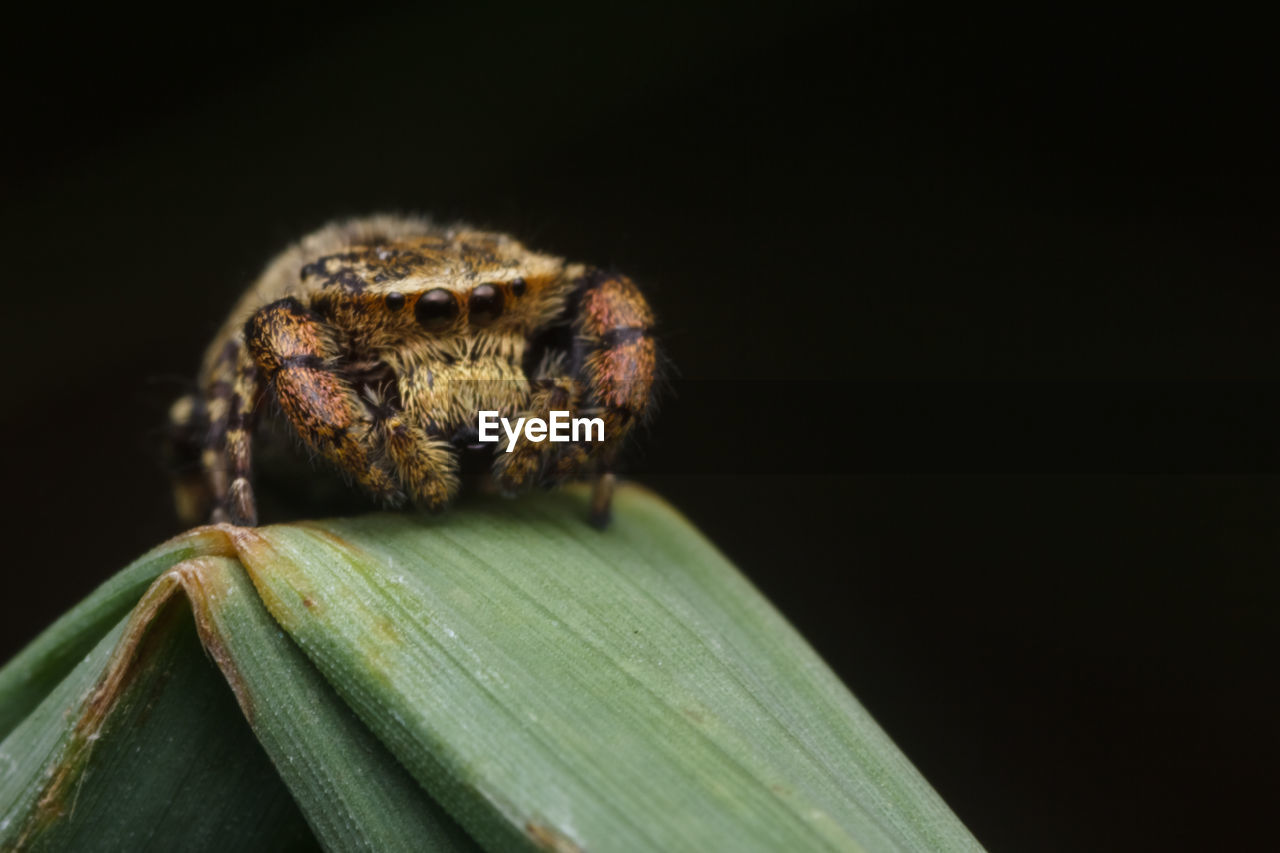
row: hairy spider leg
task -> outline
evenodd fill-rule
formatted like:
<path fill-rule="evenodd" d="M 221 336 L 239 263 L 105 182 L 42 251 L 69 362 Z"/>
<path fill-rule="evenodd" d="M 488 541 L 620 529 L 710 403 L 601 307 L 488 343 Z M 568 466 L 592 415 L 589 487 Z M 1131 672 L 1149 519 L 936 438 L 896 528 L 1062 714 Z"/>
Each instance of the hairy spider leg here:
<path fill-rule="evenodd" d="M 208 485 L 208 501 L 212 503 L 212 521 L 249 525 L 256 524 L 256 509 L 249 481 L 251 462 L 249 438 L 262 389 L 258 371 L 242 340 L 236 338 L 227 342 L 213 363 L 203 393 L 203 409 L 208 422 L 200 462 Z"/>
<path fill-rule="evenodd" d="M 305 444 L 340 470 L 351 475 L 357 483 L 377 499 L 396 504 L 404 498 L 396 482 L 376 461 L 379 455 L 379 431 L 354 388 L 335 368 L 336 348 L 319 319 L 293 297 L 276 301 L 255 312 L 246 323 L 244 335 L 248 350 L 283 411 Z"/>
<path fill-rule="evenodd" d="M 201 524 L 208 520 L 213 503 L 210 484 L 202 462 L 202 454 L 206 446 L 208 434 L 208 420 L 204 402 L 198 394 L 192 393 L 179 398 L 169 410 L 169 424 L 165 443 L 173 478 L 173 487 L 176 512 L 181 522 L 188 525 Z"/>
<path fill-rule="evenodd" d="M 492 470 L 494 478 L 504 492 L 517 492 L 539 483 L 547 482 L 546 466 L 557 446 L 548 441 L 535 442 L 525 439 L 517 442 L 512 452 L 495 452 Z M 551 411 L 576 411 L 581 397 L 579 384 L 567 376 L 535 379 L 531 384 L 533 389 L 528 406 L 515 417 L 527 420 L 537 418 L 550 422 Z"/>
<path fill-rule="evenodd" d="M 593 462 L 600 473 L 596 481 L 592 503 L 592 522 L 601 528 L 608 523 L 614 483 L 611 468 L 619 450 L 634 427 L 650 410 L 658 368 L 656 344 L 651 335 L 655 316 L 637 286 L 628 277 L 592 270 L 584 279 L 580 305 L 575 322 L 575 352 L 572 361 L 576 376 L 586 383 L 587 415 L 598 405 L 604 424 L 605 442 L 590 444 L 576 443 L 564 446 L 559 464 L 572 470 L 574 466 L 588 467 Z"/>
<path fill-rule="evenodd" d="M 430 436 L 407 419 L 402 412 L 387 406 L 379 410 L 375 416 L 375 428 L 404 488 L 414 500 L 431 509 L 440 509 L 453 498 L 459 489 L 458 458 L 453 449 L 447 442 Z"/>
<path fill-rule="evenodd" d="M 604 423 L 604 442 L 577 441 L 563 444 L 522 442 L 510 453 L 495 454 L 494 475 L 505 489 L 514 490 L 534 482 L 554 482 L 589 471 L 597 474 L 592 501 L 592 522 L 601 528 L 608 523 L 614 486 L 613 463 L 628 434 L 648 410 L 657 373 L 656 346 L 652 337 L 653 313 L 637 286 L 627 277 L 590 269 L 578 282 L 569 306 L 574 337 L 568 376 L 538 382 L 531 406 L 522 416 L 548 419 L 551 410 L 570 410 L 573 416 L 600 417 Z"/>

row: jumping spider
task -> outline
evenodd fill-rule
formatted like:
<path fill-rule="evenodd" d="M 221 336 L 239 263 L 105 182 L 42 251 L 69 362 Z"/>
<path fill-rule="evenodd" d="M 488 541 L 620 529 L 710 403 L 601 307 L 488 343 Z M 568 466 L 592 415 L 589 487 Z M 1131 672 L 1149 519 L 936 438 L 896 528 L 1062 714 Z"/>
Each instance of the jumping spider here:
<path fill-rule="evenodd" d="M 258 523 L 250 460 L 254 431 L 267 401 L 273 400 L 300 441 L 378 500 L 393 505 L 408 499 L 431 508 L 441 508 L 458 493 L 461 454 L 490 453 L 489 474 L 504 492 L 594 474 L 593 521 L 605 523 L 612 489 L 611 466 L 621 443 L 650 406 L 657 364 L 650 307 L 630 279 L 529 250 L 507 235 L 401 217 L 377 216 L 329 225 L 278 255 L 241 299 L 205 354 L 196 392 L 177 401 L 171 413 L 174 455 L 189 464 L 174 477 L 178 511 L 188 523 L 225 520 L 245 526 Z M 545 419 L 555 409 L 604 419 L 603 443 L 519 442 L 510 454 L 477 444 L 478 411 Z"/>

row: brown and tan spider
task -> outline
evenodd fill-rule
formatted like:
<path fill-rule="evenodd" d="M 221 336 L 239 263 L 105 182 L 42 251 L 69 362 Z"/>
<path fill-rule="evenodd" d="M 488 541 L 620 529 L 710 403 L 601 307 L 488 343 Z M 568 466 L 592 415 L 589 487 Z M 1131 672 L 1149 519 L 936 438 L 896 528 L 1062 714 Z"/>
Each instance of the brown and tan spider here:
<path fill-rule="evenodd" d="M 205 354 L 196 393 L 180 399 L 171 410 L 175 454 L 190 463 L 174 477 L 179 513 L 187 523 L 224 520 L 243 525 L 257 524 L 251 452 L 254 430 L 266 402 L 273 399 L 300 441 L 377 499 L 391 505 L 408 499 L 431 508 L 442 507 L 458 493 L 461 454 L 484 454 L 491 476 L 504 492 L 595 474 L 594 521 L 607 521 L 614 459 L 620 445 L 650 406 L 657 365 L 650 307 L 630 279 L 529 250 L 510 236 L 404 217 L 376 216 L 331 225 L 300 240 L 276 258 L 243 296 Z M 476 442 L 479 411 L 545 419 L 557 409 L 604 419 L 604 441 L 563 443 L 519 441 L 510 454 Z"/>

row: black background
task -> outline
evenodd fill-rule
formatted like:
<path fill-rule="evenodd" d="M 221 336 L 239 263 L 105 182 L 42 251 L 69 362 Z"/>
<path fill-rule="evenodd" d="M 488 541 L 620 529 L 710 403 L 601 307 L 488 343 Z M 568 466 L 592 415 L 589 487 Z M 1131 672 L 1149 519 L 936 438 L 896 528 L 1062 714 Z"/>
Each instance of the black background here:
<path fill-rule="evenodd" d="M 1131 11 L 894 10 L 868 3 L 838 15 L 801 8 L 677 7 L 638 15 L 594 6 L 491 5 L 395 11 L 358 3 L 337 16 L 265 10 L 194 19 L 57 12 L 6 29 L 2 226 L 6 570 L 0 652 L 5 657 L 117 567 L 176 530 L 155 433 L 235 296 L 282 244 L 336 216 L 409 209 L 513 231 L 535 247 L 628 271 L 650 293 L 678 377 L 634 470 L 698 522 L 809 638 L 983 843 L 994 849 L 1226 849 L 1258 839 L 1277 803 L 1277 502 L 1272 419 L 1239 416 L 1183 430 L 1168 411 L 1204 413 L 1230 381 L 1236 403 L 1270 395 L 1277 348 L 1276 152 L 1268 32 L 1258 21 Z M 1046 413 L 1061 387 L 1074 418 L 1036 417 L 1011 425 L 989 403 L 1026 395 Z M 1082 423 L 1106 426 L 1072 455 Z M 859 405 L 869 394 L 924 406 Z M 1129 388 L 1147 403 L 1120 414 Z"/>

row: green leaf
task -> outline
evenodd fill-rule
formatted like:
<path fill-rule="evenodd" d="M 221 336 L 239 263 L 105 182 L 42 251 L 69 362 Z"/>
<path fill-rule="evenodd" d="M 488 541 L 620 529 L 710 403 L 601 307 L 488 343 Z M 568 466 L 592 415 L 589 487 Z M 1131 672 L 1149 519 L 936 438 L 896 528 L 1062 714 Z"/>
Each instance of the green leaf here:
<path fill-rule="evenodd" d="M 473 844 L 359 721 L 267 614 L 238 562 L 224 557 L 192 557 L 161 573 L 135 608 L 0 746 L 0 845 L 44 849 L 275 849 L 321 844 L 333 850 L 472 850 Z M 210 539 L 204 531 L 194 541 L 213 550 L 224 550 L 225 535 Z M 190 555 L 189 549 L 168 549 L 169 557 Z"/>
<path fill-rule="evenodd" d="M 821 660 L 713 546 L 668 506 L 637 488 L 619 491 L 613 527 L 602 534 L 583 523 L 585 496 L 565 492 L 530 501 L 478 503 L 439 520 L 385 514 L 313 525 L 289 525 L 241 532 L 238 551 L 270 611 L 384 742 L 484 845 L 497 848 L 525 841 L 595 849 L 973 849 L 973 839 Z"/>
<path fill-rule="evenodd" d="M 72 669 L 133 606 L 156 577 L 177 562 L 198 554 L 234 553 L 218 530 L 204 529 L 176 538 L 157 547 L 105 582 L 87 598 L 62 616 L 0 670 L 0 737 L 7 735 Z"/>
<path fill-rule="evenodd" d="M 318 841 L 331 849 L 405 847 L 456 849 L 467 844 L 443 809 L 486 849 L 625 850 L 977 850 L 974 839 L 814 652 L 718 551 L 669 506 L 634 486 L 617 493 L 613 526 L 601 533 L 585 523 L 587 495 L 575 489 L 518 501 L 478 499 L 436 518 L 394 513 L 256 528 L 202 528 L 171 549 L 171 566 L 125 569 L 128 577 L 163 572 L 124 627 L 117 627 L 0 746 L 0 759 L 23 771 L 0 776 L 0 846 L 13 842 L 15 821 L 31 826 L 52 774 L 67 766 L 83 797 L 107 771 L 75 752 L 75 708 L 82 716 L 119 660 L 130 660 L 139 683 L 154 664 L 130 638 L 186 600 L 205 647 L 244 715 Z M 57 669 L 44 636 L 17 660 L 44 680 L 0 674 L 0 706 L 28 696 Z M 100 738 L 145 750 L 160 749 L 141 723 L 106 724 Z M 40 831 L 57 840 L 86 819 L 75 813 L 59 813 Z M 123 689 L 107 719 L 134 720 L 131 692 Z M 212 705 L 205 696 L 187 710 L 200 719 Z M 55 624 L 58 637 L 76 636 L 77 622 Z M 138 782 L 163 800 L 164 785 Z M 220 791 L 216 807 L 235 798 Z M 92 796 L 111 801 L 109 787 Z"/>
<path fill-rule="evenodd" d="M 219 845 L 232 849 L 267 850 L 315 846 L 296 805 L 242 719 L 225 682 L 203 656 L 191 618 L 179 607 L 163 607 L 147 601 L 110 631 L 90 653 L 0 745 L 0 849 L 52 850 L 206 849 Z"/>

